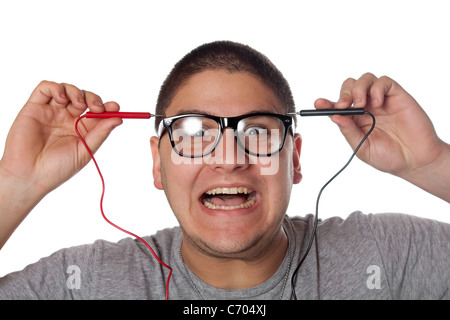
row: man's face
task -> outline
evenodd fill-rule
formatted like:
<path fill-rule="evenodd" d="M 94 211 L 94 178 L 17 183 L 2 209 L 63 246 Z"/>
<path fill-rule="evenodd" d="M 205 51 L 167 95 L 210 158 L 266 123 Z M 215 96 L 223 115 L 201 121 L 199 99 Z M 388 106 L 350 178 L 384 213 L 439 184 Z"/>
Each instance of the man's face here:
<path fill-rule="evenodd" d="M 301 179 L 299 158 L 301 143 L 300 137 L 288 134 L 283 150 L 275 156 L 263 158 L 245 155 L 245 161 L 237 161 L 239 151 L 231 128 L 226 128 L 218 145 L 211 155 L 194 159 L 185 158 L 181 161 L 175 161 L 181 157 L 173 152 L 168 133 L 162 135 L 159 147 L 157 138 L 152 136 L 151 143 L 154 162 L 153 173 L 156 187 L 165 191 L 168 201 L 184 232 L 184 243 L 209 255 L 221 257 L 250 257 L 262 250 L 282 232 L 281 224 L 287 208 L 293 183 L 298 183 Z M 178 91 L 166 111 L 166 117 L 196 112 L 225 117 L 232 117 L 254 112 L 266 112 L 284 114 L 284 110 L 274 93 L 258 79 L 246 73 L 230 73 L 223 71 L 205 71 L 191 77 Z M 267 174 L 260 173 L 269 166 L 276 169 Z"/>

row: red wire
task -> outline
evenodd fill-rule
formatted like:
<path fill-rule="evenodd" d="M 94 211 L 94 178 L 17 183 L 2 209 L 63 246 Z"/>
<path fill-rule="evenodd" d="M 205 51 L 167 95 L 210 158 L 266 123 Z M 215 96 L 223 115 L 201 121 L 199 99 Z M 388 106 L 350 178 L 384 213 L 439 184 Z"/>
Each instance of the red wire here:
<path fill-rule="evenodd" d="M 168 265 L 163 262 L 156 254 L 149 244 L 143 239 L 135 234 L 124 229 L 115 224 L 108 219 L 105 214 L 103 208 L 103 200 L 105 192 L 105 184 L 104 179 L 96 160 L 93 154 L 84 139 L 81 135 L 78 130 L 78 124 L 81 119 L 85 118 L 85 114 L 77 119 L 75 126 L 75 130 L 79 138 L 85 147 L 96 167 L 102 182 L 102 193 L 100 203 L 100 207 L 101 213 L 103 217 L 109 224 L 118 229 L 136 238 L 142 242 L 150 251 L 156 260 L 163 266 L 168 269 L 169 269 L 169 273 L 166 284 L 166 290 L 165 299 L 168 300 L 169 292 L 169 283 L 172 273 L 172 268 Z"/>

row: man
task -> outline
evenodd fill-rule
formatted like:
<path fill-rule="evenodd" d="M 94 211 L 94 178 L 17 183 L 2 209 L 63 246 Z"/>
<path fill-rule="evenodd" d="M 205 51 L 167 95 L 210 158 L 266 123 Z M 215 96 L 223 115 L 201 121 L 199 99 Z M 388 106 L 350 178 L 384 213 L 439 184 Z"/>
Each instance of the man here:
<path fill-rule="evenodd" d="M 0 298 L 83 299 L 163 299 L 166 293 L 173 299 L 378 299 L 449 298 L 449 254 L 450 226 L 444 223 L 405 215 L 365 215 L 356 211 L 346 219 L 332 218 L 319 223 L 311 251 L 295 275 L 295 270 L 304 254 L 313 230 L 313 217 L 288 218 L 286 213 L 293 184 L 301 181 L 300 151 L 302 138 L 292 130 L 296 121 L 285 115 L 294 111 L 294 102 L 287 82 L 266 57 L 246 46 L 230 42 L 214 42 L 195 49 L 176 65 L 161 88 L 156 111 L 158 136 L 151 139 L 154 185 L 164 191 L 181 227 L 161 231 L 145 239 L 163 262 L 171 267 L 173 272 L 168 288 L 169 269 L 155 259 L 141 242 L 128 238 L 116 243 L 102 241 L 60 251 L 0 280 Z M 34 91 L 10 130 L 0 168 L 0 238 L 3 245 L 17 226 L 45 195 L 79 171 L 89 160 L 89 155 L 73 131 L 74 121 L 88 109 L 93 112 L 118 111 L 119 105 L 113 102 L 103 104 L 99 96 L 67 84 L 42 82 Z M 358 153 L 361 159 L 376 168 L 399 176 L 450 203 L 450 146 L 438 138 L 430 120 L 417 102 L 392 79 L 366 74 L 357 80 L 349 79 L 343 82 L 339 102 L 319 98 L 314 105 L 317 109 L 363 107 L 377 118 L 376 128 Z M 82 119 L 80 130 L 91 150 L 96 151 L 113 128 L 121 124 L 120 118 Z M 356 146 L 370 128 L 371 120 L 368 116 L 348 117 L 332 116 L 352 147 Z M 67 269 L 74 265 L 80 276 L 75 283 L 69 283 Z"/>

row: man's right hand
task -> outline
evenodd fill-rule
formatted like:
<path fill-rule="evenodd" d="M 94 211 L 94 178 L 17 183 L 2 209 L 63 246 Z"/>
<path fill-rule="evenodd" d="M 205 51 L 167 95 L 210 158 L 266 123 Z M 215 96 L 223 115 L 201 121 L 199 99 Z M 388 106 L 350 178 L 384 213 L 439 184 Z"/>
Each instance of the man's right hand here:
<path fill-rule="evenodd" d="M 40 192 L 47 193 L 66 181 L 86 165 L 89 160 L 89 155 L 74 131 L 74 124 L 77 118 L 89 108 L 93 112 L 100 113 L 106 111 L 118 111 L 119 107 L 117 103 L 112 102 L 104 104 L 99 96 L 91 92 L 83 91 L 72 85 L 43 81 L 38 85 L 17 117 L 10 130 L 6 143 L 3 157 L 0 162 L 0 169 L 4 174 L 9 175 L 26 184 L 36 186 Z M 115 126 L 121 124 L 122 120 L 117 118 L 103 120 L 91 119 L 83 119 L 78 126 L 80 131 L 93 153 L 97 150 Z"/>
<path fill-rule="evenodd" d="M 119 105 L 114 102 L 103 103 L 99 96 L 91 92 L 81 90 L 72 85 L 43 81 L 36 88 L 25 105 L 19 113 L 10 130 L 6 141 L 4 153 L 0 163 L 0 222 L 6 230 L 0 230 L 0 238 L 7 237 L 34 206 L 48 193 L 69 179 L 90 161 L 90 156 L 76 134 L 74 127 L 75 122 L 87 109 L 98 114 L 105 111 L 119 111 Z M 83 119 L 79 123 L 78 128 L 91 150 L 95 152 L 105 140 L 114 128 L 122 123 L 122 118 L 108 118 L 106 119 Z M 4 243 L 0 240 L 0 247 Z M 7 226 L 10 221 L 13 225 Z"/>

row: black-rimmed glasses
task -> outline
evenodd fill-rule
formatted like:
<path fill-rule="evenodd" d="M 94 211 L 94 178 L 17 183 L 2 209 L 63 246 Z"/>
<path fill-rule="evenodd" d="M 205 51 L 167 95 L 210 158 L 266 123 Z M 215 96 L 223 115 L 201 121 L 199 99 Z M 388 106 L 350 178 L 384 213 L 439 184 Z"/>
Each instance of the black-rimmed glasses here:
<path fill-rule="evenodd" d="M 164 129 L 167 130 L 173 149 L 178 155 L 191 158 L 203 157 L 211 153 L 218 145 L 224 129 L 228 127 L 234 129 L 234 135 L 238 145 L 248 154 L 256 156 L 271 156 L 281 151 L 284 145 L 287 133 L 292 124 L 292 117 L 273 113 L 254 113 L 233 117 L 219 117 L 210 115 L 196 114 L 188 114 L 180 115 L 164 118 L 159 125 L 158 136 L 160 137 L 164 134 Z"/>

